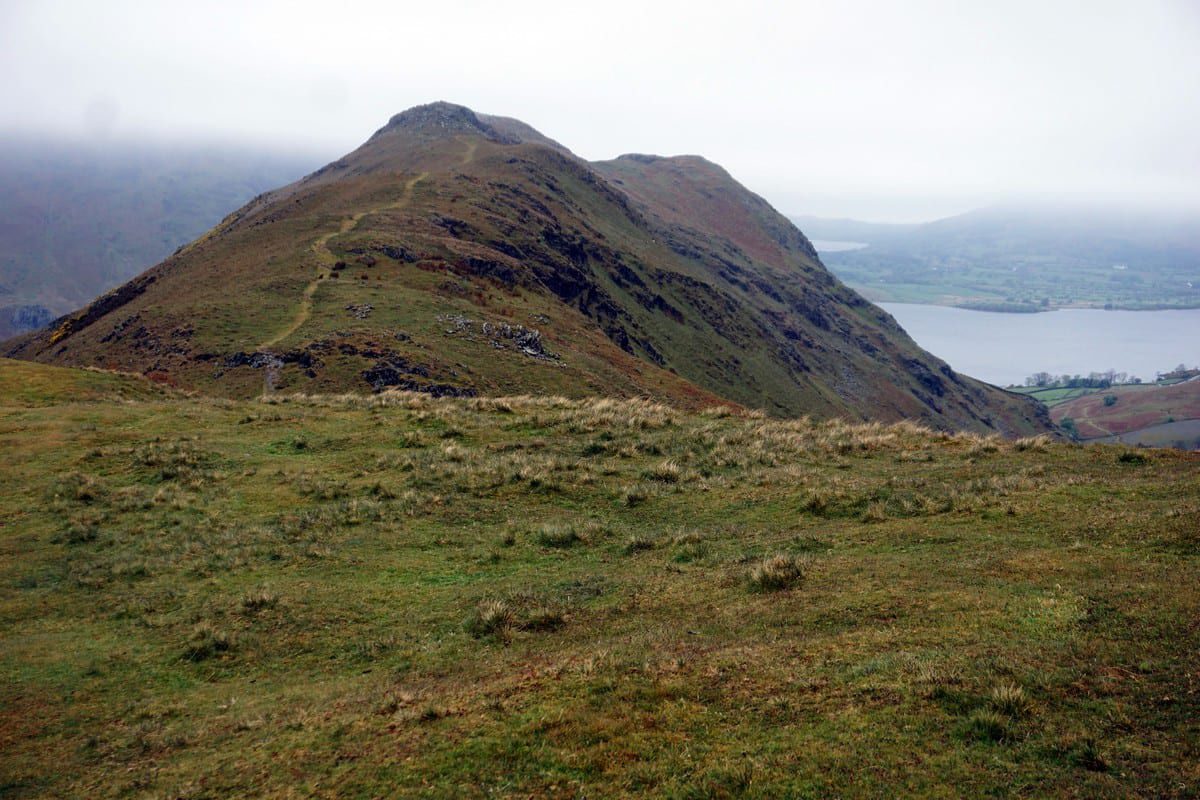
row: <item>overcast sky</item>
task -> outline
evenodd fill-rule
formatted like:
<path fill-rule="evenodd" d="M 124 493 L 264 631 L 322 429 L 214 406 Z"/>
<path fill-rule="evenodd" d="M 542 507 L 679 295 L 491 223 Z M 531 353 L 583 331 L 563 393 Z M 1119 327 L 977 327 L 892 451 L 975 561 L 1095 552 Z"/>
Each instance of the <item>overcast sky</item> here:
<path fill-rule="evenodd" d="M 786 213 L 903 221 L 929 218 L 1012 197 L 1060 195 L 1200 206 L 1200 2 L 1022 0 L 756 3 L 492 2 L 172 2 L 0 0 L 0 131 L 136 139 L 224 140 L 312 153 L 317 161 L 331 160 L 360 143 L 392 114 L 412 105 L 442 99 L 522 119 L 591 160 L 626 152 L 700 153 L 719 163 Z"/>

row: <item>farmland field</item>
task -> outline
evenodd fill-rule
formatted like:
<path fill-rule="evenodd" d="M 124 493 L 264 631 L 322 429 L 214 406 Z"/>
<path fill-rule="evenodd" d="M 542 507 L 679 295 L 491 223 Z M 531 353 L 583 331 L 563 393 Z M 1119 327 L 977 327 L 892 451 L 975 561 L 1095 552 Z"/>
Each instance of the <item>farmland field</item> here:
<path fill-rule="evenodd" d="M 1123 434 L 1157 425 L 1187 420 L 1200 419 L 1200 379 L 1166 386 L 1149 385 L 1131 386 L 1118 386 L 1060 403 L 1052 407 L 1051 415 L 1055 422 L 1060 424 L 1067 419 L 1072 420 L 1080 438 L 1091 439 Z M 1116 397 L 1116 402 L 1106 403 L 1105 397 Z"/>

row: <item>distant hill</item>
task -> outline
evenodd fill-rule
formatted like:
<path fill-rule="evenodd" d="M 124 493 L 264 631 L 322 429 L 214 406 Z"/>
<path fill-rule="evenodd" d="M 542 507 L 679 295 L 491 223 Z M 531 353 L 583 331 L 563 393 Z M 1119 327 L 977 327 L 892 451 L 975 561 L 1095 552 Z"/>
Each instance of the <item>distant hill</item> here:
<path fill-rule="evenodd" d="M 869 245 L 863 249 L 823 253 L 826 263 L 838 276 L 874 301 L 918 302 L 1013 311 L 1035 311 L 1059 307 L 1174 308 L 1200 307 L 1200 216 L 1044 206 L 988 208 L 920 225 L 888 225 L 807 217 L 793 218 L 813 239 L 857 242 Z"/>
<path fill-rule="evenodd" d="M 316 166 L 305 159 L 231 148 L 107 145 L 0 138 L 0 339 L 46 324 L 53 318 L 78 307 L 151 266 L 219 221 L 230 210 L 265 190 L 295 179 Z"/>
<path fill-rule="evenodd" d="M 37 304 L 29 305 L 12 305 L 0 306 L 0 341 L 21 332 L 35 330 L 46 326 L 53 320 L 54 316 L 50 310 L 44 306 Z"/>
<path fill-rule="evenodd" d="M 959 375 L 916 345 L 890 317 L 830 275 L 801 231 L 721 168 L 699 157 L 628 156 L 590 164 L 522 123 L 439 102 L 399 113 L 357 150 L 297 182 L 257 198 L 180 252 L 45 331 L 9 345 L 12 356 L 60 364 L 102 366 L 147 374 L 162 381 L 227 396 L 252 396 L 264 391 L 366 391 L 394 387 L 440 395 L 531 394 L 650 396 L 693 407 L 728 401 L 781 415 L 922 420 L 931 426 L 1022 434 L 1051 428 L 1042 406 Z"/>

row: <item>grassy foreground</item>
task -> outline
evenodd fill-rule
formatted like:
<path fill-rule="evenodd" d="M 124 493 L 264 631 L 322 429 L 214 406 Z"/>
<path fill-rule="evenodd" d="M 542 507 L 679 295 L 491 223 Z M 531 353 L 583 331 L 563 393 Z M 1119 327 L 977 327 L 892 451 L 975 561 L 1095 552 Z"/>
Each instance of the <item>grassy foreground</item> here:
<path fill-rule="evenodd" d="M 720 411 L 688 415 L 649 403 L 552 399 L 440 400 L 409 394 L 239 402 L 158 396 L 144 384 L 111 376 L 0 361 L 0 797 L 461 796 L 607 797 L 958 796 L 1195 797 L 1200 778 L 1200 456 L 944 435 L 915 428 L 772 421 Z"/>

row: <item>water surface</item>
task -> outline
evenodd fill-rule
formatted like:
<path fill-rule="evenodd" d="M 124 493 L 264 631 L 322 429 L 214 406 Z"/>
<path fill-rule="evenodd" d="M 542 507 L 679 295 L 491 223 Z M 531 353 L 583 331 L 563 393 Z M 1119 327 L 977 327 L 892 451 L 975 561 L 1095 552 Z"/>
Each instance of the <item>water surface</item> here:
<path fill-rule="evenodd" d="M 948 362 L 955 370 L 998 385 L 1021 384 L 1027 376 L 1042 371 L 1054 374 L 1086 374 L 1111 369 L 1150 380 L 1182 363 L 1192 366 L 1200 363 L 1200 309 L 1152 311 L 1109 311 L 1090 309 L 1065 309 L 1042 313 L 1013 314 L 976 311 L 940 306 L 915 304 L 880 303 L 920 346 Z"/>
<path fill-rule="evenodd" d="M 811 242 L 814 248 L 820 253 L 828 253 L 859 250 L 867 247 L 868 243 L 864 243 L 849 241 L 825 240 L 812 239 Z"/>

